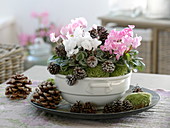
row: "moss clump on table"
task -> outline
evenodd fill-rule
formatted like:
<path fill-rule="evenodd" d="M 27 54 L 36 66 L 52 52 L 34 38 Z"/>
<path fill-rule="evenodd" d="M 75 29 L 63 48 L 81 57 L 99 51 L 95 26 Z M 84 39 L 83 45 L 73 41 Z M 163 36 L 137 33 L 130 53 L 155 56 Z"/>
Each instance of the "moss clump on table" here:
<path fill-rule="evenodd" d="M 137 93 L 133 93 L 129 95 L 124 99 L 127 100 L 132 103 L 132 104 L 135 110 L 136 109 L 144 107 L 149 106 L 149 105 L 151 101 L 151 94 L 149 93 L 143 92 L 139 92 Z"/>

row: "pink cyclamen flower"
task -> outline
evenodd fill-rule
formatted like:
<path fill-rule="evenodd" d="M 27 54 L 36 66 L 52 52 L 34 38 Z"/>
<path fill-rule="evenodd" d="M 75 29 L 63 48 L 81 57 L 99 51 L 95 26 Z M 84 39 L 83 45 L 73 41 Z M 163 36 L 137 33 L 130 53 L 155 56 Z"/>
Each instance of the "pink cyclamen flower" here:
<path fill-rule="evenodd" d="M 42 17 L 48 17 L 49 15 L 49 13 L 45 11 L 45 12 L 40 13 L 39 15 Z"/>
<path fill-rule="evenodd" d="M 33 18 L 37 18 L 40 17 L 40 14 L 36 12 L 32 12 L 31 15 Z"/>
<path fill-rule="evenodd" d="M 52 33 L 51 32 L 50 37 L 51 42 L 57 42 L 58 40 L 58 36 L 56 39 L 55 34 L 56 33 Z"/>
<path fill-rule="evenodd" d="M 139 45 L 140 47 L 141 43 L 142 37 L 140 35 L 138 38 L 136 34 L 136 37 L 134 37 L 132 45 L 133 46 L 131 47 L 136 49 Z"/>
<path fill-rule="evenodd" d="M 32 45 L 34 42 L 34 40 L 36 36 L 34 35 L 30 35 L 22 33 L 22 34 L 19 35 L 19 40 L 21 45 L 24 46 L 25 46 L 31 43 Z"/>
<path fill-rule="evenodd" d="M 63 39 L 67 39 L 66 35 L 69 34 L 69 35 L 73 35 L 73 34 L 77 27 L 78 29 L 78 27 L 82 28 L 82 29 L 87 27 L 87 22 L 85 18 L 81 17 L 79 18 L 78 18 L 71 20 L 71 23 L 67 25 L 62 27 L 60 31 L 61 35 L 58 35 L 60 36 L 56 39 L 62 38 Z"/>
<path fill-rule="evenodd" d="M 73 24 L 77 24 L 77 27 L 81 27 L 86 28 L 87 26 L 87 21 L 84 17 L 80 17 L 78 18 L 73 19 L 75 20 L 71 20 L 72 25 Z"/>
<path fill-rule="evenodd" d="M 120 57 L 124 55 L 125 52 L 130 50 L 131 46 L 133 48 L 137 48 L 142 43 L 140 43 L 142 39 L 143 38 L 139 36 L 133 37 L 133 28 L 136 26 L 132 25 L 129 25 L 128 28 L 126 28 L 121 31 L 111 30 L 111 31 L 108 36 L 106 40 L 105 41 L 104 45 L 100 46 L 100 49 L 104 51 L 108 51 L 111 53 L 109 54 L 114 54 L 116 55 L 116 59 L 119 60 Z"/>
<path fill-rule="evenodd" d="M 49 23 L 48 18 L 49 15 L 48 12 L 36 13 L 38 12 L 32 12 L 31 15 L 33 18 L 37 18 L 41 24 L 47 25 Z"/>

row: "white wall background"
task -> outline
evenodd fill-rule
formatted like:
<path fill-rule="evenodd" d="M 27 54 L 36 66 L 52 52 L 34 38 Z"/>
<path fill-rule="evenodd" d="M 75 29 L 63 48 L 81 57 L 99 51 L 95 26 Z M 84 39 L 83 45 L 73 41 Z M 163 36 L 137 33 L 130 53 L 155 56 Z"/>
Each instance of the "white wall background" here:
<path fill-rule="evenodd" d="M 20 32 L 30 33 L 34 32 L 34 31 L 37 26 L 37 22 L 36 20 L 31 18 L 30 13 L 34 11 L 37 12 L 41 12 L 45 11 L 49 12 L 50 16 L 49 15 L 50 21 L 56 22 L 54 23 L 58 24 L 65 24 L 69 23 L 71 19 L 82 16 L 86 18 L 88 21 L 89 25 L 95 24 L 99 24 L 100 23 L 97 19 L 97 17 L 105 14 L 109 12 L 108 4 L 108 0 L 0 0 L 0 18 L 10 16 L 12 15 L 16 17 L 18 27 Z"/>

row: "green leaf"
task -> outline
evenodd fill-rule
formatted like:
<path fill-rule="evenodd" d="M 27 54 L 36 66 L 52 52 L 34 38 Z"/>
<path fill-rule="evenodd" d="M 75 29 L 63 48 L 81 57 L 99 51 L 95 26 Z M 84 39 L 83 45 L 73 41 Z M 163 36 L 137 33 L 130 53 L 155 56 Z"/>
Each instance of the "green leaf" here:
<path fill-rule="evenodd" d="M 81 52 L 79 52 L 76 56 L 76 60 L 79 61 L 84 60 L 85 55 Z"/>
<path fill-rule="evenodd" d="M 124 60 L 125 65 L 130 69 L 130 65 L 128 64 L 126 60 Z"/>
<path fill-rule="evenodd" d="M 131 49 L 129 53 L 136 55 L 140 54 L 139 53 L 138 51 L 133 49 L 132 51 Z"/>
<path fill-rule="evenodd" d="M 60 68 L 62 71 L 66 71 L 67 70 L 69 66 L 62 66 L 64 67 L 60 67 Z"/>
<path fill-rule="evenodd" d="M 88 56 L 87 52 L 83 51 L 81 51 L 84 55 L 84 57 L 87 57 Z"/>
<path fill-rule="evenodd" d="M 87 65 L 85 61 L 81 60 L 80 59 L 79 64 L 86 67 Z"/>
<path fill-rule="evenodd" d="M 96 51 L 96 57 L 100 57 L 104 56 L 104 54 L 102 50 L 98 49 Z"/>
<path fill-rule="evenodd" d="M 127 62 L 128 61 L 132 60 L 131 59 L 131 57 L 129 53 L 124 54 L 126 55 Z"/>
<path fill-rule="evenodd" d="M 107 60 L 107 59 L 100 57 L 96 58 L 99 60 L 97 61 L 103 62 Z"/>
<path fill-rule="evenodd" d="M 134 59 L 138 60 L 142 60 L 144 59 L 140 57 L 136 57 Z"/>

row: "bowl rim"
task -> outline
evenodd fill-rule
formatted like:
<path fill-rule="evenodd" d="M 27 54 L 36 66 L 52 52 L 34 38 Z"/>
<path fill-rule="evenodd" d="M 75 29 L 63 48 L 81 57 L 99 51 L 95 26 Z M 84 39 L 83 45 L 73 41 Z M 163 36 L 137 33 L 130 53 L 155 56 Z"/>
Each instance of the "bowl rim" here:
<path fill-rule="evenodd" d="M 119 79 L 123 79 L 128 77 L 132 75 L 132 70 L 131 72 L 125 75 L 113 77 L 87 77 L 81 80 L 110 80 Z M 65 79 L 66 75 L 57 74 L 54 76 Z"/>

